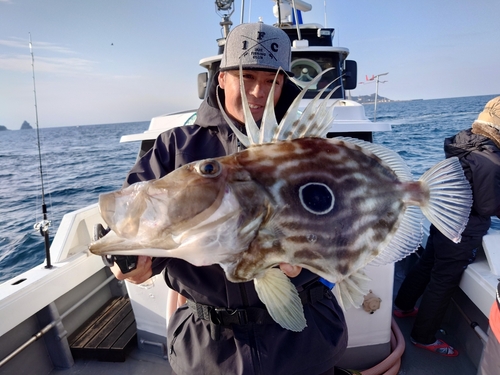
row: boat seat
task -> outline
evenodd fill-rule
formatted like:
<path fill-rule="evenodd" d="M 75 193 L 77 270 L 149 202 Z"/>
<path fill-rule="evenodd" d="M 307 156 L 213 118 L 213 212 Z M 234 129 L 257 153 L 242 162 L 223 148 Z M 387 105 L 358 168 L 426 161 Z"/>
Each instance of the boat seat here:
<path fill-rule="evenodd" d="M 136 338 L 137 332 L 135 320 L 130 301 L 128 297 L 116 297 L 111 299 L 71 335 L 68 339 L 72 354 L 76 358 L 96 359 L 101 361 L 112 362 L 123 362 L 129 352 L 136 343 Z"/>

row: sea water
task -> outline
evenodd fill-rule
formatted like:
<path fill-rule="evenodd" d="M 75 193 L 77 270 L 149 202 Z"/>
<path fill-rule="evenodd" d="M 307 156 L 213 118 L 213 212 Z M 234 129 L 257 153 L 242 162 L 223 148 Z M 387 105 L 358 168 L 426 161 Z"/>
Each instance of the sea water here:
<path fill-rule="evenodd" d="M 99 194 L 115 190 L 120 188 L 128 171 L 136 160 L 139 148 L 138 142 L 120 143 L 121 135 L 145 132 L 149 124 L 147 122 L 64 127 L 44 128 L 39 129 L 45 203 L 48 211 L 48 219 L 52 222 L 49 231 L 51 241 L 55 234 L 64 214 L 98 202 Z M 0 131 L 0 282 L 7 280 L 45 261 L 44 237 L 34 229 L 34 224 L 43 220 L 42 210 L 40 166 L 37 136 L 37 130 Z"/>
<path fill-rule="evenodd" d="M 120 188 L 128 171 L 136 159 L 139 148 L 139 142 L 118 143 L 122 135 L 140 133 L 147 129 L 148 122 L 47 128 L 39 129 L 45 202 L 48 209 L 48 219 L 52 221 L 49 230 L 51 241 L 64 214 L 98 202 L 99 194 Z M 33 229 L 34 224 L 42 220 L 41 181 L 36 130 L 0 131 L 0 282 L 7 280 L 43 262 L 45 258 L 44 241 L 40 233 Z M 398 152 L 409 165 L 416 178 L 444 158 L 443 140 L 470 126 L 484 106 L 494 95 L 458 98 L 382 103 L 378 103 L 376 110 L 376 122 L 390 122 L 393 131 L 374 134 L 374 141 Z M 375 118 L 374 105 L 366 105 L 365 109 L 367 117 L 371 119 Z"/>

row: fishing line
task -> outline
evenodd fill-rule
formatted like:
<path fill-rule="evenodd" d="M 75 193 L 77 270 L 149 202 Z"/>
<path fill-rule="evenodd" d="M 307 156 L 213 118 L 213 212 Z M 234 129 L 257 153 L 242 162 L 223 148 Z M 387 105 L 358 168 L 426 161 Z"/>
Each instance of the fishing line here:
<path fill-rule="evenodd" d="M 35 117 L 36 130 L 37 134 L 37 139 L 39 162 L 39 167 L 41 186 L 41 190 L 42 208 L 43 218 L 41 221 L 34 224 L 34 229 L 39 231 L 44 238 L 46 258 L 46 264 L 45 268 L 52 268 L 50 257 L 49 228 L 51 224 L 47 217 L 47 208 L 45 202 L 45 196 L 42 163 L 42 159 L 40 141 L 39 125 L 38 116 L 37 106 L 36 87 L 35 80 L 34 57 L 31 38 L 31 34 L 29 32 L 29 45 L 32 63 L 32 72 L 34 95 Z"/>

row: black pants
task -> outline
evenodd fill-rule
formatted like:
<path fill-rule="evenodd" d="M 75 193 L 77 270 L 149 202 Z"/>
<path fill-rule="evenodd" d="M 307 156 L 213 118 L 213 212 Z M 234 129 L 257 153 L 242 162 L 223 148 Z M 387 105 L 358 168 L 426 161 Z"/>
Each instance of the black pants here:
<path fill-rule="evenodd" d="M 403 310 L 412 310 L 420 296 L 422 297 L 417 316 L 410 336 L 416 341 L 423 344 L 432 344 L 436 339 L 435 335 L 441 324 L 452 296 L 459 284 L 463 272 L 474 259 L 477 248 L 481 245 L 482 237 L 463 237 L 461 243 L 455 244 L 440 233 L 435 227 L 431 225 L 430 234 L 426 247 L 420 258 L 408 274 L 402 284 L 395 300 L 396 307 Z"/>

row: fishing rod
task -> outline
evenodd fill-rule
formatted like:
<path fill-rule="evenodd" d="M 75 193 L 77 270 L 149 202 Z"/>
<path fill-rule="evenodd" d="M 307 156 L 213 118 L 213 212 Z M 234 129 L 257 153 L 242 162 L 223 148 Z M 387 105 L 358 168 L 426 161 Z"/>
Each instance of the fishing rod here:
<path fill-rule="evenodd" d="M 49 228 L 52 222 L 48 220 L 47 213 L 47 207 L 45 201 L 44 185 L 43 176 L 42 161 L 40 141 L 39 127 L 37 105 L 36 90 L 35 77 L 34 60 L 34 56 L 32 46 L 31 35 L 29 32 L 29 46 L 31 55 L 32 65 L 32 71 L 34 94 L 35 117 L 36 121 L 37 141 L 38 146 L 39 162 L 39 167 L 41 182 L 41 186 L 42 208 L 43 217 L 42 221 L 38 222 L 34 224 L 34 229 L 39 231 L 44 238 L 45 249 L 46 257 L 46 263 L 45 268 L 52 268 L 50 256 Z"/>

